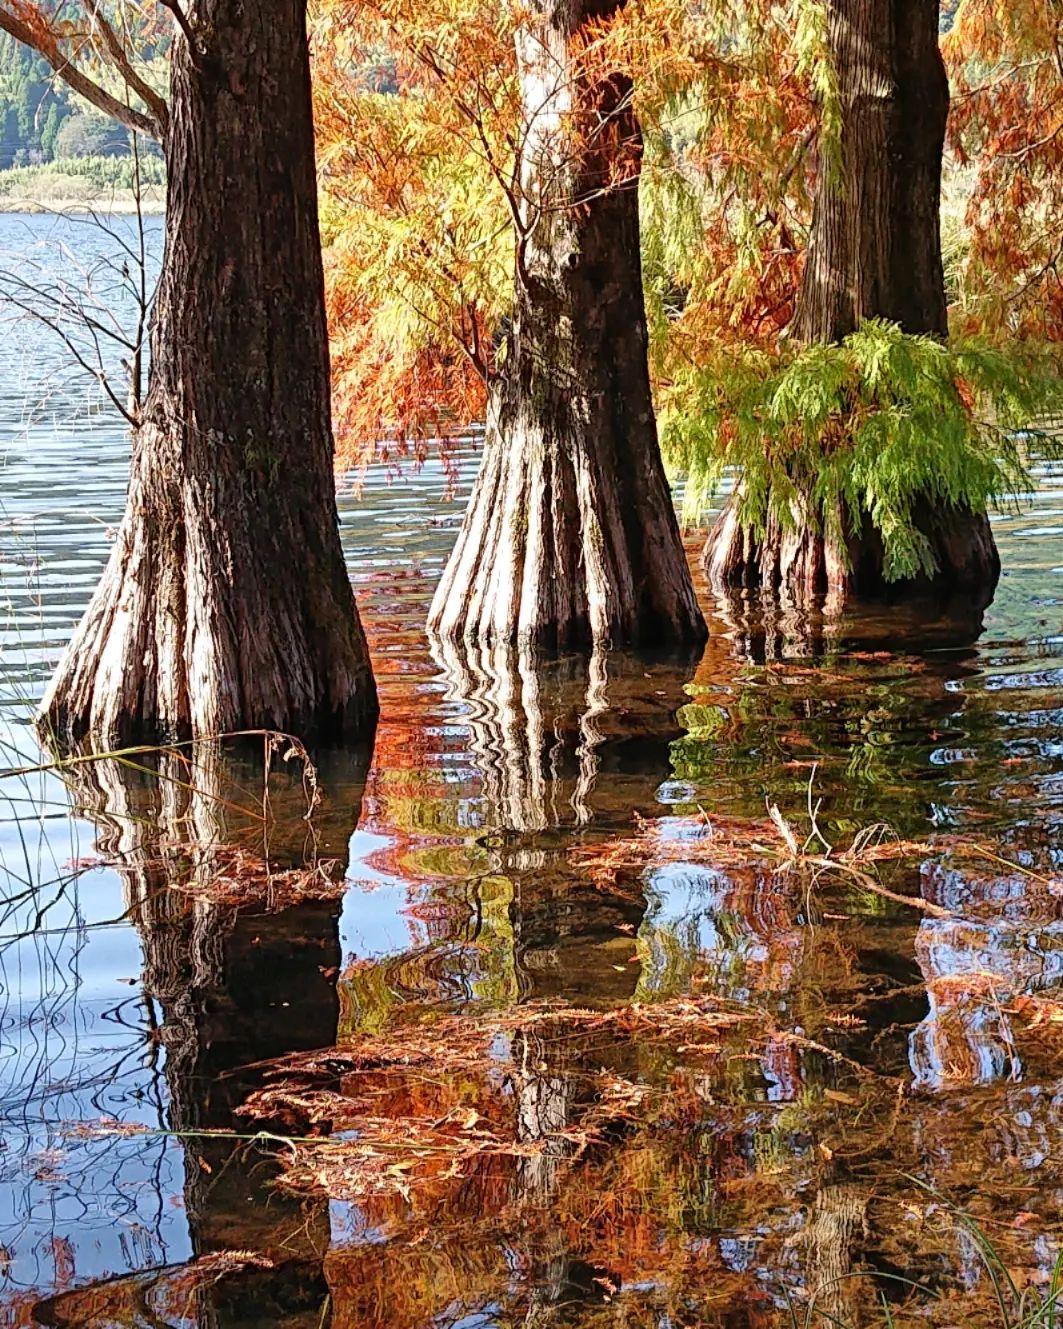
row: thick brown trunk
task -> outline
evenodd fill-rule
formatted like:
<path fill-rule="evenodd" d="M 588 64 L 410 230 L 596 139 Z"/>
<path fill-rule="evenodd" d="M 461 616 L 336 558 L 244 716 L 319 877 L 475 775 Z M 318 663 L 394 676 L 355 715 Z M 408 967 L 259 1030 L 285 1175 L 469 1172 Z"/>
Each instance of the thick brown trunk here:
<path fill-rule="evenodd" d="M 939 221 L 942 154 L 949 100 L 947 77 L 938 44 L 939 0 L 830 0 L 829 39 L 841 100 L 840 161 L 835 172 L 823 161 L 805 272 L 792 331 L 794 336 L 805 342 L 839 342 L 869 317 L 894 321 L 909 333 L 948 335 Z"/>
<path fill-rule="evenodd" d="M 658 445 L 647 363 L 647 334 L 641 281 L 637 188 L 641 140 L 626 79 L 580 67 L 578 33 L 587 19 L 614 11 L 582 0 L 539 0 L 535 28 L 525 33 L 517 48 L 526 115 L 516 307 L 507 357 L 491 395 L 482 466 L 457 543 L 432 605 L 429 627 L 440 637 L 483 643 L 508 642 L 555 651 L 609 644 L 683 643 L 703 639 L 706 629 L 695 598 Z"/>
<path fill-rule="evenodd" d="M 865 515 L 845 517 L 846 538 L 842 541 L 824 534 L 818 514 L 802 513 L 787 527 L 775 515 L 770 516 L 761 538 L 741 523 L 738 497 L 727 504 L 707 538 L 704 557 L 707 579 L 720 592 L 736 587 L 762 589 L 775 596 L 786 596 L 805 611 L 810 601 L 819 601 L 830 615 L 857 599 L 924 599 L 938 601 L 942 610 L 957 611 L 965 600 L 972 611 L 980 613 L 990 601 L 1000 572 L 999 557 L 986 514 L 925 503 L 913 514 L 916 527 L 926 538 L 937 572 L 887 584 L 884 574 L 885 551 L 881 535 Z"/>
<path fill-rule="evenodd" d="M 829 0 L 829 43 L 838 81 L 841 106 L 840 160 L 833 166 L 822 160 L 809 250 L 791 335 L 803 342 L 839 343 L 870 317 L 896 322 L 907 333 L 947 337 L 947 313 L 940 233 L 941 166 L 950 90 L 938 43 L 938 0 Z M 881 535 L 862 513 L 841 514 L 849 536 L 843 542 L 825 536 L 820 514 L 810 508 L 795 513 L 791 525 L 772 519 L 759 539 L 739 519 L 737 499 L 731 501 L 710 533 L 705 552 L 706 572 L 714 587 L 757 585 L 802 600 L 824 596 L 836 607 L 858 597 L 970 590 L 988 604 L 999 575 L 999 560 L 986 514 L 944 507 L 928 498 L 914 520 L 928 542 L 937 573 L 886 587 Z"/>
<path fill-rule="evenodd" d="M 341 551 L 333 484 L 328 352 L 317 212 L 305 13 L 303 0 L 200 0 L 189 13 L 202 50 L 193 54 L 184 38 L 175 43 L 171 81 L 171 114 L 165 145 L 168 174 L 166 248 L 152 331 L 152 374 L 143 420 L 134 442 L 127 510 L 103 579 L 44 700 L 41 717 L 63 741 L 90 734 L 105 741 L 210 734 L 258 726 L 332 738 L 362 732 L 374 721 L 376 702 L 369 660 Z"/>

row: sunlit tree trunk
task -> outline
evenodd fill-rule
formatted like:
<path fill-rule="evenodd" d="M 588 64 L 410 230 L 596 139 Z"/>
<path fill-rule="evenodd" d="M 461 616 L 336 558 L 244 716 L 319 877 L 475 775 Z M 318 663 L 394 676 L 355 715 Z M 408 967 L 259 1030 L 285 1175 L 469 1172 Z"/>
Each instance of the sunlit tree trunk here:
<path fill-rule="evenodd" d="M 823 161 L 808 256 L 792 332 L 800 341 L 839 342 L 868 317 L 895 321 L 907 332 L 946 337 L 948 329 L 939 221 L 943 148 L 949 100 L 947 77 L 938 45 L 938 0 L 830 0 L 829 40 L 837 74 L 842 113 L 839 173 L 835 176 Z"/>
<path fill-rule="evenodd" d="M 364 731 L 375 719 L 376 701 L 366 646 L 341 552 L 333 483 L 328 354 L 317 209 L 304 0 L 198 0 L 189 12 L 189 36 L 175 37 L 169 114 L 163 136 L 168 178 L 166 247 L 153 324 L 151 379 L 141 425 L 135 435 L 126 513 L 102 581 L 43 702 L 42 719 L 63 741 L 89 734 L 105 740 L 210 734 L 258 726 L 332 738 Z"/>
<path fill-rule="evenodd" d="M 870 317 L 897 322 L 905 332 L 945 338 L 948 330 L 940 231 L 941 171 L 950 90 L 938 43 L 938 0 L 829 0 L 829 44 L 838 81 L 841 115 L 840 156 L 832 168 L 823 152 L 806 266 L 791 333 L 802 342 L 839 343 Z M 884 590 L 882 539 L 862 514 L 846 514 L 850 534 L 844 544 L 824 536 L 810 500 L 789 527 L 772 518 L 762 539 L 744 528 L 732 501 L 709 536 L 704 560 L 713 585 L 759 585 L 792 593 L 799 599 L 824 591 L 837 601 Z M 897 588 L 899 592 L 974 588 L 987 599 L 999 576 L 999 562 L 986 514 L 943 508 L 928 500 L 916 514 L 916 525 L 927 536 L 938 570 L 936 575 Z"/>
<path fill-rule="evenodd" d="M 484 643 L 507 642 L 558 651 L 600 644 L 683 643 L 703 639 L 706 629 L 695 598 L 659 450 L 647 367 L 647 334 L 641 281 L 637 187 L 642 145 L 627 78 L 592 68 L 578 55 L 580 30 L 590 17 L 607 18 L 619 5 L 595 6 L 587 0 L 539 0 L 517 45 L 525 118 L 515 310 L 507 354 L 491 395 L 482 466 L 456 546 L 431 609 L 430 626 L 439 637 Z"/>
<path fill-rule="evenodd" d="M 859 1186 L 850 1184 L 826 1184 L 817 1191 L 805 1236 L 807 1245 L 807 1288 L 810 1301 L 810 1317 L 832 1323 L 856 1323 L 861 1304 L 867 1304 L 868 1287 L 854 1276 L 854 1260 L 867 1237 L 867 1195 Z"/>

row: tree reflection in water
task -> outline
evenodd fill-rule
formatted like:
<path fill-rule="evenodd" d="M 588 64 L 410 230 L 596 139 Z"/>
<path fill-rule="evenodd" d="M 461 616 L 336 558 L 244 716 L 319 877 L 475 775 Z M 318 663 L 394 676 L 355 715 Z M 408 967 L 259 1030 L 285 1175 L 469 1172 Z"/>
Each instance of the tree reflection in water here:
<path fill-rule="evenodd" d="M 358 821 L 367 753 L 329 753 L 315 762 L 311 781 L 302 757 L 282 744 L 261 755 L 209 745 L 123 760 L 106 759 L 75 766 L 71 776 L 79 811 L 97 825 L 98 850 L 121 872 L 131 920 L 139 933 L 144 959 L 143 987 L 159 1012 L 157 1036 L 164 1049 L 169 1129 L 182 1141 L 185 1157 L 184 1197 L 193 1253 L 192 1266 L 161 1269 L 58 1296 L 35 1310 L 39 1323 L 62 1326 L 194 1324 L 209 1329 L 244 1325 L 317 1326 L 328 1301 L 322 1263 L 330 1238 L 327 1198 L 295 1196 L 273 1185 L 280 1165 L 275 1148 L 251 1141 L 236 1111 L 261 1079 L 261 1064 L 288 1053 L 329 1047 L 336 1039 L 338 1021 L 339 915 L 351 835 Z"/>
<path fill-rule="evenodd" d="M 928 1185 L 966 1205 L 992 1236 L 1019 1287 L 1049 1276 L 1063 1194 L 1060 1081 L 1052 1042 L 1022 1007 L 1058 988 L 1058 898 L 1038 879 L 970 856 L 963 843 L 983 836 L 1036 867 L 1059 845 L 1049 799 L 1029 797 L 1017 818 L 1006 746 L 1030 704 L 1007 679 L 996 687 L 970 645 L 979 625 L 937 617 L 906 655 L 883 635 L 884 615 L 810 624 L 803 645 L 764 618 L 763 606 L 729 603 L 698 668 L 603 657 L 544 668 L 510 650 L 438 656 L 445 696 L 419 692 L 407 729 L 386 730 L 369 801 L 391 868 L 409 884 L 420 944 L 346 967 L 336 992 L 317 970 L 331 968 L 335 904 L 306 902 L 274 915 L 216 905 L 221 941 L 212 951 L 187 923 L 178 990 L 194 992 L 188 1019 L 152 970 L 169 1030 L 200 1030 L 173 1100 L 191 1123 L 230 1119 L 238 1097 L 255 1091 L 259 1119 L 283 1131 L 331 1128 L 346 1138 L 282 1153 L 302 1201 L 272 1185 L 279 1158 L 188 1149 L 190 1216 L 219 1196 L 197 1251 L 243 1246 L 276 1262 L 270 1271 L 247 1263 L 199 1289 L 190 1324 L 330 1324 L 335 1329 L 465 1326 L 771 1326 L 788 1324 L 787 1295 L 810 1324 L 882 1322 L 878 1299 L 887 1296 L 898 1324 L 992 1323 L 992 1292 L 971 1239 Z M 882 865 L 883 883 L 956 915 L 932 918 L 835 881 L 816 888 L 757 853 L 713 853 L 711 834 L 763 822 L 766 799 L 800 824 L 812 777 L 821 834 L 839 848 L 874 820 L 933 850 Z M 636 811 L 670 853 L 595 873 L 588 852 L 633 836 Z M 306 1013 L 257 1029 L 240 969 L 261 957 L 274 994 Z M 240 1063 L 332 1043 L 335 1048 L 294 1065 L 232 1074 Z M 460 724 L 470 733 L 459 778 L 440 778 L 438 753 L 454 751 Z M 48 1323 L 93 1325 L 68 1298 L 57 1300 Z M 296 917 L 304 954 L 281 955 Z M 113 1324 L 186 1323 L 136 1312 Z M 264 1198 L 258 1223 L 243 1213 L 250 1193 Z M 1023 766 L 1027 788 L 1052 766 Z M 183 1269 L 150 1286 L 182 1287 Z M 196 876 L 188 856 L 166 870 Z"/>

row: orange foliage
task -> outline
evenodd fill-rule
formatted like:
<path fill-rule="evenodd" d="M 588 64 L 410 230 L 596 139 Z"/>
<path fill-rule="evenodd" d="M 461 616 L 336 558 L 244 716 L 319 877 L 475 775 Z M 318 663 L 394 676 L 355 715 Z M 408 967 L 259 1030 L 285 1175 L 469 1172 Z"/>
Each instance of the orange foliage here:
<path fill-rule="evenodd" d="M 967 247 L 959 266 L 960 315 L 970 330 L 1058 339 L 1063 333 L 1063 286 L 1058 265 L 1063 254 L 1063 16 L 1051 0 L 1020 0 L 1006 5 L 999 0 L 964 0 L 944 47 L 954 85 L 950 137 L 960 163 L 972 169 L 974 180 L 966 210 Z"/>
<path fill-rule="evenodd" d="M 511 264 L 505 253 L 510 221 L 498 166 L 512 152 L 515 110 L 511 81 L 515 63 L 512 29 L 504 12 L 456 6 L 446 1 L 378 0 L 365 4 L 329 0 L 315 42 L 318 135 L 337 434 L 341 459 L 348 464 L 366 459 L 376 448 L 420 451 L 428 439 L 444 439 L 483 416 L 495 352 L 493 335 L 504 312 Z M 382 67 L 395 85 L 390 92 L 378 91 Z"/>
<path fill-rule="evenodd" d="M 534 18 L 517 0 L 501 5 L 406 0 L 328 0 L 319 44 L 319 118 L 338 420 L 343 458 L 364 457 L 374 446 L 423 448 L 481 419 L 507 326 L 521 225 L 528 211 L 520 167 L 530 122 L 517 90 L 515 35 Z M 821 6 L 718 2 L 694 13 L 683 0 L 648 0 L 586 25 L 579 42 L 586 76 L 630 79 L 646 142 L 641 161 L 643 253 L 655 388 L 665 412 L 689 412 L 685 386 L 692 370 L 710 369 L 739 345 L 771 351 L 794 313 L 818 170 L 826 169 L 838 113 Z M 964 0 L 944 44 L 953 87 L 952 154 L 946 170 L 946 242 L 955 332 L 1057 339 L 1063 332 L 1063 289 L 1058 268 L 1063 245 L 1063 21 L 1050 0 Z M 630 175 L 629 155 L 620 148 L 610 182 Z M 391 95 L 378 91 L 383 66 L 392 82 Z M 954 216 L 958 194 L 966 215 Z"/>
<path fill-rule="evenodd" d="M 537 19 L 516 1 L 499 5 L 407 0 L 327 0 L 316 38 L 317 112 L 338 437 L 343 462 L 363 460 L 377 448 L 417 451 L 483 418 L 489 387 L 505 337 L 520 238 L 532 225 L 541 194 L 525 186 L 534 107 L 523 106 L 517 85 L 516 34 Z M 770 342 L 791 317 L 809 214 L 817 88 L 815 40 L 764 0 L 736 8 L 726 0 L 704 15 L 675 0 L 646 0 L 586 26 L 573 53 L 574 79 L 631 79 L 647 145 L 642 166 L 645 264 L 657 374 L 665 387 L 674 367 L 704 358 L 706 345 L 739 339 Z M 614 143 L 602 173 L 605 189 L 626 183 L 641 157 Z M 581 128 L 573 121 L 566 130 L 577 145 Z M 391 85 L 381 92 L 381 69 Z"/>

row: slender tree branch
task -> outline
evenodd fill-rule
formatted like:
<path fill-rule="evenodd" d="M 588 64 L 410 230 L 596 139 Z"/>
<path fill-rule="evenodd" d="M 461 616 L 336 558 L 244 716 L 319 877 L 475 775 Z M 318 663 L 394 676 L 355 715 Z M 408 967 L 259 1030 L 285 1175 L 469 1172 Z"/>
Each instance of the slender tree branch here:
<path fill-rule="evenodd" d="M 0 4 L 0 29 L 37 52 L 69 87 L 97 108 L 127 127 L 157 140 L 163 138 L 164 126 L 153 113 L 143 112 L 125 104 L 79 70 L 59 49 L 49 34 L 38 32 L 4 6 Z"/>
<path fill-rule="evenodd" d="M 63 342 L 76 364 L 98 383 L 112 404 L 134 429 L 138 427 L 140 422 L 137 416 L 133 415 L 113 390 L 106 373 L 99 365 L 95 366 L 84 356 L 78 346 L 56 319 L 48 316 L 32 304 L 8 291 L 3 294 L 6 301 L 47 328 Z M 94 348 L 99 359 L 99 345 L 94 336 Z"/>
<path fill-rule="evenodd" d="M 177 24 L 187 41 L 194 60 L 201 54 L 199 43 L 195 32 L 187 15 L 177 0 L 158 0 L 162 5 L 172 13 Z"/>
<path fill-rule="evenodd" d="M 99 0 L 82 0 L 101 34 L 111 60 L 126 84 L 145 104 L 158 122 L 161 130 L 165 132 L 169 117 L 168 107 L 165 99 L 144 80 L 133 67 L 126 47 L 102 11 Z"/>
<path fill-rule="evenodd" d="M 14 274 L 7 274 L 6 280 L 10 285 L 0 285 L 0 296 L 15 302 L 16 298 L 32 299 L 37 296 L 61 312 L 70 314 L 92 334 L 101 335 L 126 350 L 133 351 L 135 344 L 119 330 L 106 326 L 83 304 L 78 302 L 67 292 L 55 287 L 39 286 Z"/>

